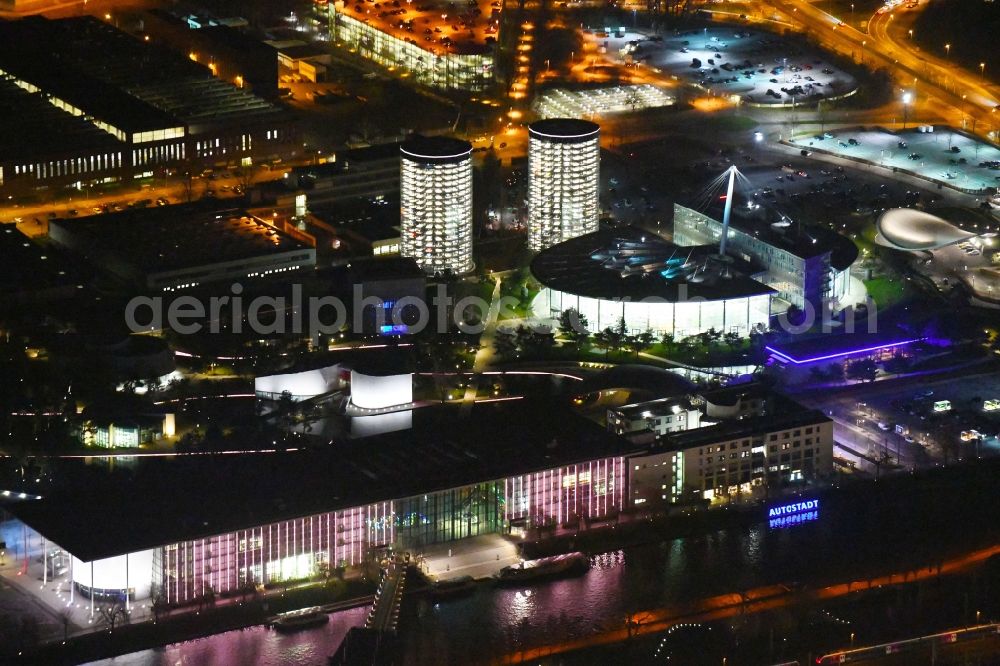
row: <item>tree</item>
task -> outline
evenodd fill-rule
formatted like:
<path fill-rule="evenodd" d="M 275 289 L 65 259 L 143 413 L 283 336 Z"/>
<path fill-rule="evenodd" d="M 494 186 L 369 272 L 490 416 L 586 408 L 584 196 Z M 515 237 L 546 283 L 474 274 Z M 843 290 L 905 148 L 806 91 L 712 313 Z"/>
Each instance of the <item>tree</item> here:
<path fill-rule="evenodd" d="M 742 338 L 739 333 L 734 331 L 730 331 L 723 335 L 723 339 L 725 343 L 730 349 L 735 351 L 742 342 Z"/>
<path fill-rule="evenodd" d="M 848 379 L 865 382 L 875 382 L 877 375 L 877 367 L 874 361 L 870 359 L 862 359 L 848 364 L 846 370 L 846 375 Z"/>
<path fill-rule="evenodd" d="M 555 346 L 554 334 L 551 331 L 538 328 L 533 328 L 522 325 L 516 330 L 516 341 L 519 349 L 525 353 L 535 355 L 543 355 Z"/>
<path fill-rule="evenodd" d="M 561 335 L 571 341 L 577 348 L 589 339 L 590 335 L 588 328 L 588 318 L 584 315 L 574 308 L 570 308 L 560 313 L 558 321 L 558 329 Z"/>
<path fill-rule="evenodd" d="M 843 364 L 839 363 L 830 363 L 826 368 L 826 374 L 829 380 L 836 382 L 844 382 L 845 372 Z"/>
<path fill-rule="evenodd" d="M 68 631 L 72 623 L 72 608 L 67 607 L 63 607 L 56 612 L 57 619 L 63 630 L 63 641 L 68 640 Z"/>
<path fill-rule="evenodd" d="M 676 344 L 675 336 L 671 333 L 664 333 L 661 339 L 661 343 L 662 343 L 664 347 L 665 353 L 669 355 L 673 351 Z"/>
<path fill-rule="evenodd" d="M 153 614 L 154 622 L 158 621 L 168 610 L 169 606 L 166 595 L 161 590 L 153 596 L 150 608 Z"/>
<path fill-rule="evenodd" d="M 911 362 L 909 358 L 902 354 L 897 353 L 890 358 L 883 362 L 883 367 L 887 373 L 896 374 L 906 373 L 911 367 Z"/>
<path fill-rule="evenodd" d="M 593 337 L 594 344 L 600 347 L 603 347 L 605 351 L 605 359 L 608 355 L 612 344 L 609 333 L 610 328 L 606 328 L 595 333 Z"/>
<path fill-rule="evenodd" d="M 243 196 L 248 196 L 249 191 L 253 184 L 254 176 L 254 171 L 252 167 L 246 166 L 240 166 L 235 172 L 236 179 Z"/>
<path fill-rule="evenodd" d="M 655 341 L 655 337 L 651 330 L 648 329 L 638 334 L 627 336 L 628 347 L 633 350 L 636 356 L 650 348 Z"/>
<path fill-rule="evenodd" d="M 600 332 L 600 336 L 595 335 L 595 341 L 599 336 L 601 342 L 607 350 L 620 351 L 628 340 L 628 330 L 624 317 L 620 317 L 616 325 L 607 327 Z"/>
<path fill-rule="evenodd" d="M 494 334 L 493 345 L 495 353 L 499 356 L 506 359 L 512 358 L 517 354 L 518 348 L 516 336 L 514 333 L 507 330 L 497 329 Z"/>
<path fill-rule="evenodd" d="M 106 626 L 111 632 L 117 627 L 128 622 L 129 614 L 121 600 L 117 600 L 108 606 L 101 606 L 99 609 L 99 616 L 100 622 Z"/>

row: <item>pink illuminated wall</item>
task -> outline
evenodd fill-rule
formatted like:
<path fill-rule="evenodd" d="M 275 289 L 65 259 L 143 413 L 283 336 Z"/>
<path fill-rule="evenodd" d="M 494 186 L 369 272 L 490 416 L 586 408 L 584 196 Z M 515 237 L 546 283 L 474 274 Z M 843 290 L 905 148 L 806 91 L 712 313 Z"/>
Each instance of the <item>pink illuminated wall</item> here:
<path fill-rule="evenodd" d="M 596 460 L 535 473 L 511 477 L 505 480 L 505 517 L 507 521 L 525 519 L 533 526 L 570 523 L 582 517 L 595 518 L 609 515 L 621 509 L 624 490 L 624 458 L 617 457 Z"/>
<path fill-rule="evenodd" d="M 238 592 L 247 586 L 313 577 L 324 567 L 361 565 L 374 547 L 392 545 L 396 540 L 397 501 L 385 501 L 353 508 L 268 524 L 254 528 L 171 544 L 158 549 L 154 556 L 154 582 L 168 603 L 180 605 L 193 602 L 210 590 L 219 595 Z M 514 521 L 525 520 L 532 526 L 573 523 L 581 518 L 599 518 L 616 514 L 622 507 L 625 494 L 625 458 L 612 457 L 511 477 L 491 483 L 504 484 L 504 503 L 496 503 L 497 519 L 491 522 L 498 530 Z"/>
<path fill-rule="evenodd" d="M 155 577 L 168 602 L 181 604 L 192 601 L 209 589 L 220 595 L 237 591 L 249 583 L 263 584 L 315 575 L 323 563 L 333 567 L 343 564 L 350 566 L 362 563 L 370 547 L 393 543 L 394 537 L 394 511 L 392 502 L 382 502 L 359 507 L 274 523 L 250 529 L 167 545 L 159 551 L 159 575 Z"/>

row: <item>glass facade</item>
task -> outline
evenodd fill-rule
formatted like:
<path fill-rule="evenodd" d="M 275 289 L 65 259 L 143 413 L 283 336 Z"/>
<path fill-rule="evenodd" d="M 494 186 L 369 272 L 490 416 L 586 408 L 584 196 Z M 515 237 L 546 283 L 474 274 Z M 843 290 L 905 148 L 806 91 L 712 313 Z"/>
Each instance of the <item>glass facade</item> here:
<path fill-rule="evenodd" d="M 533 304 L 534 313 L 538 316 L 556 316 L 570 307 L 587 317 L 588 329 L 593 332 L 616 326 L 621 318 L 625 319 L 627 330 L 637 333 L 649 330 L 659 334 L 670 333 L 678 339 L 707 331 L 711 328 L 725 332 L 733 332 L 746 336 L 755 328 L 769 326 L 770 294 L 766 294 L 711 301 L 692 299 L 675 303 L 660 299 L 633 301 L 622 301 L 581 296 L 548 288 L 540 291 Z"/>
<path fill-rule="evenodd" d="M 470 147 L 468 152 L 453 159 L 425 158 L 403 152 L 401 160 L 401 256 L 414 258 L 423 271 L 434 274 L 450 271 L 457 274 L 469 272 L 473 269 L 472 248 L 472 164 Z"/>
<path fill-rule="evenodd" d="M 765 268 L 763 282 L 778 291 L 778 297 L 802 309 L 807 300 L 818 306 L 823 298 L 842 299 L 850 289 L 850 268 L 837 272 L 830 266 L 830 251 L 804 258 L 767 242 L 731 225 L 729 230 L 728 251 L 760 264 Z M 708 216 L 688 208 L 674 204 L 674 241 L 680 245 L 718 244 L 721 238 L 722 223 Z"/>
<path fill-rule="evenodd" d="M 493 84 L 494 64 L 492 49 L 484 44 L 480 52 L 459 53 L 424 48 L 416 43 L 393 35 L 337 10 L 334 2 L 328 4 L 330 14 L 329 19 L 333 39 L 346 45 L 362 56 L 383 66 L 399 68 L 410 74 L 418 83 L 439 89 L 467 91 L 484 91 Z"/>
<path fill-rule="evenodd" d="M 485 534 L 500 532 L 503 526 L 505 500 L 503 483 L 490 482 L 404 499 L 396 502 L 397 543 L 404 548 L 419 548 L 424 545 L 438 543 Z"/>
<path fill-rule="evenodd" d="M 597 130 L 582 140 L 567 141 L 564 137 L 552 137 L 530 130 L 529 138 L 528 244 L 532 250 L 538 251 L 572 238 L 597 231 L 599 219 L 599 179 L 600 157 L 599 134 Z"/>
<path fill-rule="evenodd" d="M 579 520 L 613 515 L 621 509 L 626 486 L 625 463 L 623 457 L 611 457 L 498 480 L 468 485 L 427 494 L 369 504 L 166 545 L 154 550 L 152 561 L 153 597 L 160 596 L 168 603 L 183 606 L 209 591 L 222 595 L 238 593 L 248 587 L 310 578 L 321 574 L 327 567 L 354 566 L 370 560 L 378 549 L 387 546 L 418 551 L 425 546 L 491 533 L 504 533 L 514 522 L 534 526 L 577 524 Z"/>

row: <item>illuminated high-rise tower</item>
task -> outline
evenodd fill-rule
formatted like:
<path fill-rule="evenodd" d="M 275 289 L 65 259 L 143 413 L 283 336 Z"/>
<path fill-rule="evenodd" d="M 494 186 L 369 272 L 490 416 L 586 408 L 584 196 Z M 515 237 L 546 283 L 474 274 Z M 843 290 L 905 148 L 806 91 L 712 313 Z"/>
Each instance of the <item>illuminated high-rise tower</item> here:
<path fill-rule="evenodd" d="M 528 245 L 533 250 L 538 251 L 572 238 L 596 231 L 599 223 L 599 171 L 600 165 L 599 126 L 592 122 L 575 119 L 547 119 L 532 123 L 529 127 Z"/>
<path fill-rule="evenodd" d="M 457 274 L 469 272 L 473 269 L 472 250 L 472 146 L 469 142 L 447 137 L 428 137 L 416 136 L 401 145 L 401 255 L 413 258 L 426 273 L 433 274 L 451 271 Z"/>

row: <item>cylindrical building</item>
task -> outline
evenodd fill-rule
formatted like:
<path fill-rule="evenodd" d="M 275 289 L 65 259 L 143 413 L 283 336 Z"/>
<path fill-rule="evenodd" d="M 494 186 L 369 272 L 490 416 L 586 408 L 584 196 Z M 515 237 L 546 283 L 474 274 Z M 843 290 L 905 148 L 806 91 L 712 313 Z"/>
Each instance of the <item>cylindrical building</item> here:
<path fill-rule="evenodd" d="M 599 169 L 600 165 L 599 126 L 592 122 L 575 119 L 547 119 L 532 123 L 529 127 L 528 245 L 533 250 L 538 251 L 572 238 L 597 231 L 599 222 Z"/>
<path fill-rule="evenodd" d="M 428 137 L 416 136 L 401 145 L 401 255 L 413 258 L 424 271 L 431 274 L 441 273 L 449 270 L 457 274 L 472 271 L 472 146 L 469 142 L 447 137 Z"/>

